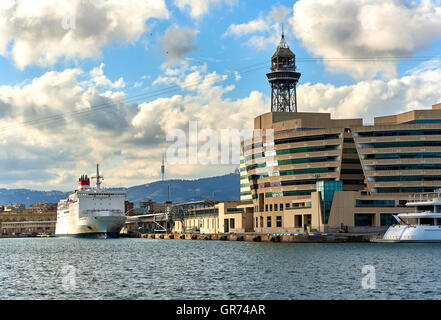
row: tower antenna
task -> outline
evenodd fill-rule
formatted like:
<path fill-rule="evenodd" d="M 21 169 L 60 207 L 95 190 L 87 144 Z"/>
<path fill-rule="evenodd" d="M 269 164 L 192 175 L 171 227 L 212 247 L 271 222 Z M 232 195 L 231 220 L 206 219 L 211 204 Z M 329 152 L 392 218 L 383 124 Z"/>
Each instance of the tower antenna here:
<path fill-rule="evenodd" d="M 271 86 L 271 112 L 297 112 L 296 86 L 300 78 L 301 74 L 296 72 L 295 55 L 290 49 L 284 37 L 284 29 L 282 23 L 282 33 L 280 41 L 276 51 L 271 59 L 271 72 L 266 74 L 266 75 Z"/>
<path fill-rule="evenodd" d="M 162 181 L 164 181 L 165 171 L 164 156 L 162 158 L 161 173 L 162 177 Z"/>
<path fill-rule="evenodd" d="M 99 171 L 99 165 L 97 162 L 96 171 L 97 169 L 96 174 L 97 175 L 90 178 L 95 179 L 96 179 L 96 186 L 97 190 L 100 190 L 101 180 L 101 179 L 104 180 L 104 177 L 102 176 L 100 176 Z"/>

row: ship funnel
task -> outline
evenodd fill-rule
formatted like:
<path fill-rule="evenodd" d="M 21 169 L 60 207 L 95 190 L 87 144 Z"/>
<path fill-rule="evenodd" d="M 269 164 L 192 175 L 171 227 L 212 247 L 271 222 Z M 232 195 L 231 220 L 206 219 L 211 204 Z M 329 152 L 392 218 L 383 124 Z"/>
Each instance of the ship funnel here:
<path fill-rule="evenodd" d="M 90 189 L 90 180 L 88 176 L 86 175 L 81 175 L 81 177 L 79 179 L 78 186 L 78 190 L 85 190 Z"/>

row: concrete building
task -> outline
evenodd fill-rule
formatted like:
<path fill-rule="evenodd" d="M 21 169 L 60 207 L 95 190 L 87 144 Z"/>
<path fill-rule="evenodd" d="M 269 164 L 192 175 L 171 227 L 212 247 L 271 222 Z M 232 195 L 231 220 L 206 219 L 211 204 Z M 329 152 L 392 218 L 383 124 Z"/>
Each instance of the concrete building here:
<path fill-rule="evenodd" d="M 20 222 L 0 222 L 0 229 L 2 234 L 10 234 L 31 233 L 38 233 L 55 234 L 55 229 L 56 221 L 24 221 Z"/>
<path fill-rule="evenodd" d="M 23 204 L 15 203 L 17 204 L 10 204 L 4 205 L 4 210 L 2 211 L 9 212 L 21 212 L 25 209 L 25 205 Z"/>
<path fill-rule="evenodd" d="M 278 70 L 280 46 L 271 60 L 271 77 L 268 77 L 272 88 L 271 112 L 255 117 L 253 138 L 243 142 L 243 159 L 241 165 L 247 173 L 254 212 L 253 221 L 255 232 L 303 232 L 305 228 L 311 231 L 334 231 L 344 224 L 354 231 L 380 228 L 384 228 L 393 223 L 392 214 L 408 211 L 404 206 L 409 197 L 435 191 L 441 187 L 441 104 L 433 105 L 432 109 L 411 111 L 395 115 L 375 118 L 374 125 L 364 125 L 362 119 L 333 119 L 329 113 L 316 113 L 300 112 L 293 95 L 281 85 L 275 90 L 271 79 L 283 79 L 287 89 L 295 89 L 299 76 L 290 76 L 295 70 L 295 55 L 290 53 L 286 41 L 282 41 L 285 55 L 290 57 L 290 71 Z"/>
<path fill-rule="evenodd" d="M 167 204 L 154 201 L 150 199 L 146 201 L 142 201 L 138 204 L 141 209 L 145 209 L 145 212 L 148 213 L 155 213 L 164 212 L 166 208 Z"/>
<path fill-rule="evenodd" d="M 36 202 L 36 203 L 31 204 L 28 209 L 33 212 L 39 213 L 51 211 L 57 211 L 57 203 L 40 202 Z"/>
<path fill-rule="evenodd" d="M 198 201 L 187 204 L 181 204 L 183 210 L 181 215 L 174 222 L 173 232 L 178 233 L 197 233 L 206 234 L 229 233 L 241 233 L 254 231 L 252 220 L 253 216 L 252 203 L 246 203 L 239 201 Z"/>
<path fill-rule="evenodd" d="M 361 119 L 333 120 L 330 114 L 291 112 L 271 112 L 255 117 L 255 129 L 262 129 L 263 134 L 244 143 L 244 158 L 255 210 L 254 224 L 257 232 L 283 230 L 297 232 L 307 224 L 317 230 L 324 231 L 326 227 L 337 228 L 342 223 L 351 227 L 382 226 L 392 223 L 392 213 L 398 213 L 406 210 L 403 206 L 407 198 L 416 194 L 434 192 L 441 187 L 441 104 L 433 106 L 431 110 L 416 110 L 392 116 L 375 118 L 374 125 L 364 126 Z M 273 130 L 273 134 L 265 135 L 268 130 Z"/>
<path fill-rule="evenodd" d="M 242 154 L 240 157 L 240 200 L 248 202 L 252 200 L 251 191 L 247 173 L 244 157 Z"/>

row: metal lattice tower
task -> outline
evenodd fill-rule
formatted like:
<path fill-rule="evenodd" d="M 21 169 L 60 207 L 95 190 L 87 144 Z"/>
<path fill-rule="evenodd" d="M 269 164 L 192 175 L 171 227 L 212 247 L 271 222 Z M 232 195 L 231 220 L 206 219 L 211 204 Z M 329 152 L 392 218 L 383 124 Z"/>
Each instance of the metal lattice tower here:
<path fill-rule="evenodd" d="M 271 112 L 297 112 L 296 86 L 302 73 L 296 72 L 295 55 L 290 49 L 284 37 L 284 33 L 282 32 L 281 40 L 274 54 L 271 59 L 271 72 L 266 74 L 266 75 L 271 86 Z"/>

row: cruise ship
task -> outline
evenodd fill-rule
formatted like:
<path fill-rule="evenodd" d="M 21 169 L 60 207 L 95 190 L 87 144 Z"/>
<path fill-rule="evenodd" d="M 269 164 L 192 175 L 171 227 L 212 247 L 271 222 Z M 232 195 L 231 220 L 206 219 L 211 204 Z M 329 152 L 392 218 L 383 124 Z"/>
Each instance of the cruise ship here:
<path fill-rule="evenodd" d="M 415 212 L 404 213 L 394 216 L 397 221 L 397 224 L 390 226 L 384 235 L 382 239 L 374 241 L 377 242 L 441 242 L 441 198 L 439 192 L 436 197 L 420 199 L 415 198 L 407 202 L 406 206 L 414 208 Z"/>
<path fill-rule="evenodd" d="M 124 225 L 126 219 L 124 211 L 125 207 L 126 191 L 112 191 L 101 188 L 101 179 L 103 179 L 99 172 L 99 165 L 97 164 L 96 176 L 90 178 L 96 179 L 96 187 L 91 189 L 90 182 L 88 175 L 83 175 L 79 178 L 78 189 L 71 193 L 67 199 L 59 201 L 57 209 L 56 236 L 75 237 L 110 238 L 118 237 L 120 231 Z"/>

